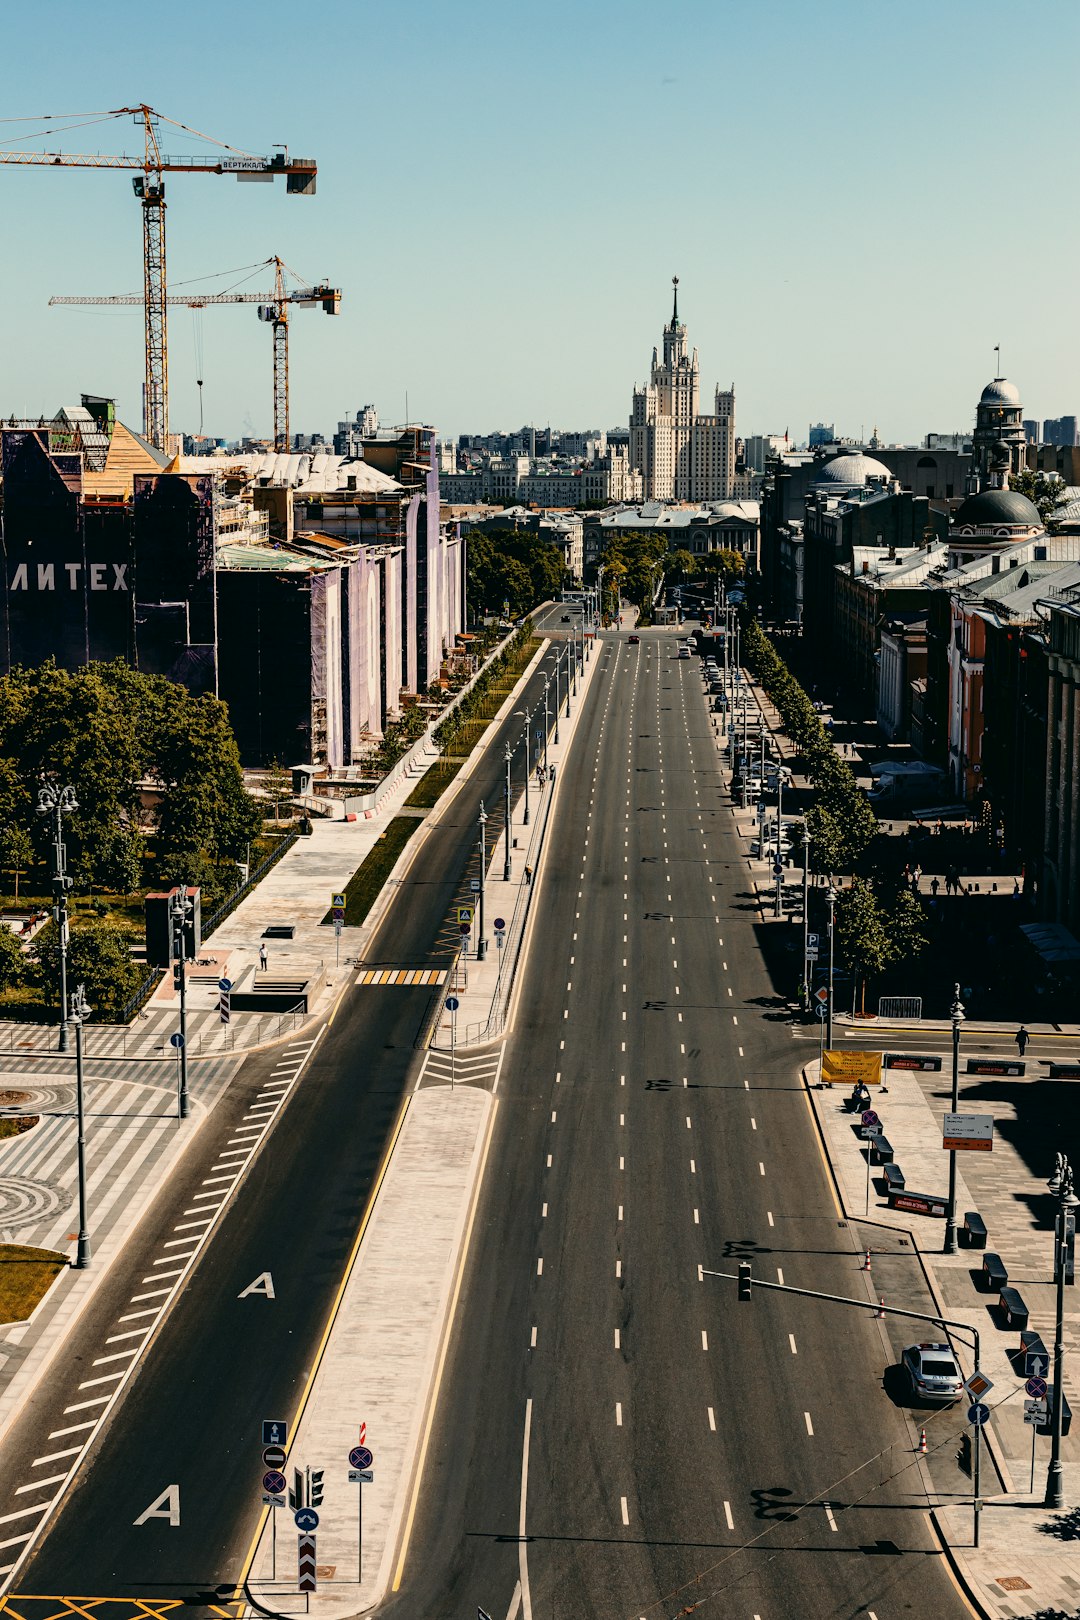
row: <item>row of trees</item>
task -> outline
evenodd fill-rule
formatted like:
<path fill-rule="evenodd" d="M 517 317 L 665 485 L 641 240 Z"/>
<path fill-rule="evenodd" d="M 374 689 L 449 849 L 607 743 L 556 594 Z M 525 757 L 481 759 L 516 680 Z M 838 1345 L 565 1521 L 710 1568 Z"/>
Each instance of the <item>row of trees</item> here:
<path fill-rule="evenodd" d="M 433 730 L 433 740 L 444 752 L 453 754 L 455 741 L 468 722 L 482 716 L 494 689 L 504 678 L 509 670 L 518 671 L 525 651 L 532 636 L 532 621 L 528 620 L 510 638 L 502 651 L 487 664 L 468 691 Z"/>
<path fill-rule="evenodd" d="M 514 618 L 523 616 L 539 603 L 556 596 L 563 585 L 565 573 L 562 551 L 538 532 L 508 529 L 472 530 L 467 536 L 468 600 L 478 613 L 500 614 L 506 611 Z"/>
<path fill-rule="evenodd" d="M 98 1019 L 119 1013 L 137 990 L 146 970 L 131 958 L 129 935 L 106 917 L 79 918 L 70 931 L 68 958 L 68 986 L 84 984 L 88 1001 Z M 56 1008 L 59 1001 L 60 970 L 58 933 L 52 921 L 38 934 L 25 954 L 11 930 L 0 927 L 0 990 L 39 989 L 46 1006 Z"/>
<path fill-rule="evenodd" d="M 867 979 L 881 976 L 892 966 L 917 960 L 926 948 L 928 941 L 922 904 L 906 885 L 894 885 L 892 894 L 880 892 L 874 879 L 854 877 L 849 887 L 840 891 L 836 904 L 836 926 L 838 939 L 846 961 L 851 964 L 861 985 L 865 1012 L 865 990 Z"/>
<path fill-rule="evenodd" d="M 609 589 L 645 612 L 650 612 L 654 594 L 661 582 L 685 584 L 701 580 L 710 584 L 721 578 L 729 584 L 742 577 L 745 571 L 745 558 L 737 551 L 720 549 L 697 556 L 684 548 L 669 549 L 667 537 L 654 531 L 624 532 L 611 537 L 600 559 L 605 569 L 604 580 L 605 598 Z"/>
<path fill-rule="evenodd" d="M 195 696 L 166 677 L 137 673 L 121 661 L 91 664 L 69 672 L 50 661 L 34 669 L 18 669 L 0 680 L 0 860 L 15 880 L 50 862 L 51 830 L 49 819 L 36 814 L 37 791 L 45 780 L 74 787 L 79 809 L 63 821 L 68 867 L 77 894 L 101 888 L 128 895 L 141 887 L 146 876 L 165 885 L 183 878 L 203 885 L 211 901 L 224 882 L 222 868 L 228 866 L 228 883 L 262 825 L 261 807 L 246 791 L 226 706 L 213 695 Z M 32 879 L 39 893 L 45 885 L 45 873 Z"/>

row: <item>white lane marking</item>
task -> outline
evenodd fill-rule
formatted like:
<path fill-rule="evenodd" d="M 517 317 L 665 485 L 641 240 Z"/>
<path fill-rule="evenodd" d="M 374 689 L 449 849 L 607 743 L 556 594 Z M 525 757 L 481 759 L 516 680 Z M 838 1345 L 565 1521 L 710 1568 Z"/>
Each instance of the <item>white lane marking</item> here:
<path fill-rule="evenodd" d="M 777 1278 L 779 1283 L 783 1285 L 784 1280 L 782 1268 L 777 1267 Z"/>
<path fill-rule="evenodd" d="M 173 1291 L 171 1285 L 151 1289 L 133 1296 L 131 1302 L 135 1303 L 144 1300 L 158 1298 Z M 144 1279 L 144 1282 L 159 1282 L 161 1278 L 156 1277 Z"/>
<path fill-rule="evenodd" d="M 521 1584 L 519 1580 L 515 1585 L 509 1608 L 508 1608 L 505 1620 L 515 1620 L 521 1603 Z"/>
<path fill-rule="evenodd" d="M 738 1050 L 738 1055 L 742 1058 L 744 1055 L 743 1047 L 739 1045 Z"/>
<path fill-rule="evenodd" d="M 622 1426 L 622 1406 L 621 1402 L 615 1402 L 615 1420 L 617 1426 Z"/>
<path fill-rule="evenodd" d="M 149 1316 L 158 1316 L 160 1307 L 154 1306 L 145 1308 L 139 1311 L 127 1313 L 118 1318 L 119 1322 L 135 1320 Z"/>
<path fill-rule="evenodd" d="M 768 1224 L 770 1227 L 774 1227 L 774 1218 L 772 1212 L 768 1210 L 767 1215 Z"/>
<path fill-rule="evenodd" d="M 620 1127 L 624 1127 L 625 1123 L 625 1117 L 623 1113 L 620 1113 L 619 1117 L 619 1121 Z"/>
<path fill-rule="evenodd" d="M 623 1156 L 620 1156 L 619 1161 L 619 1170 L 624 1172 L 625 1166 L 625 1160 Z"/>
<path fill-rule="evenodd" d="M 765 1175 L 765 1168 L 763 1162 L 759 1161 L 759 1172 L 762 1177 L 766 1176 Z"/>
<path fill-rule="evenodd" d="M 615 1262 L 615 1273 L 616 1279 L 620 1279 L 622 1274 L 622 1263 L 620 1259 Z"/>
<path fill-rule="evenodd" d="M 712 1432 L 716 1432 L 716 1428 L 717 1428 L 714 1408 L 710 1406 L 707 1409 L 709 1427 Z"/>
<path fill-rule="evenodd" d="M 33 1460 L 31 1464 L 34 1468 L 48 1464 L 79 1453 L 83 1447 L 75 1446 L 41 1456 Z M 89 1425 L 78 1425 L 78 1429 Z"/>
<path fill-rule="evenodd" d="M 825 1512 L 830 1528 L 833 1532 L 837 1532 L 838 1528 L 830 1505 L 826 1502 L 824 1505 Z"/>
<path fill-rule="evenodd" d="M 531 1593 L 529 1583 L 527 1556 L 526 1519 L 529 1453 L 532 1411 L 532 1397 L 526 1400 L 519 1505 L 519 1570 L 523 1615 L 523 1620 L 532 1620 Z"/>
<path fill-rule="evenodd" d="M 692 1129 L 692 1125 L 690 1116 L 686 1116 L 686 1127 L 688 1130 Z"/>
<path fill-rule="evenodd" d="M 725 1500 L 723 1505 L 727 1527 L 730 1531 L 734 1529 L 734 1522 L 729 1501 Z"/>
<path fill-rule="evenodd" d="M 128 1330 L 124 1332 L 108 1336 L 105 1341 L 106 1344 L 120 1342 L 131 1339 L 143 1339 L 148 1331 L 148 1327 L 145 1326 L 136 1330 Z"/>
<path fill-rule="evenodd" d="M 792 1354 L 797 1354 L 797 1347 L 795 1337 L 794 1335 L 789 1333 L 789 1343 Z"/>
<path fill-rule="evenodd" d="M 539 1277 L 543 1272 L 543 1258 L 539 1257 L 537 1261 L 536 1273 Z"/>
<path fill-rule="evenodd" d="M 0 1542 L 0 1549 L 17 1546 L 22 1544 L 29 1540 L 33 1532 L 26 1532 L 26 1533 L 1 1541 Z M 16 1566 L 8 1565 L 5 1573 Z"/>
<path fill-rule="evenodd" d="M 620 1499 L 621 1505 L 621 1510 L 622 1522 L 624 1526 L 629 1526 L 629 1518 L 627 1502 L 627 1498 L 623 1495 Z"/>
<path fill-rule="evenodd" d="M 690 1161 L 690 1174 L 696 1174 L 696 1162 L 693 1158 Z"/>
<path fill-rule="evenodd" d="M 537 1328 L 534 1324 L 531 1331 L 530 1348 L 535 1348 L 537 1341 Z"/>
<path fill-rule="evenodd" d="M 553 1125 L 556 1121 L 556 1112 L 554 1109 L 551 1114 L 551 1122 Z"/>
<path fill-rule="evenodd" d="M 811 1416 L 809 1411 L 805 1411 L 804 1416 L 807 1432 L 809 1436 L 814 1436 L 814 1431 Z"/>
<path fill-rule="evenodd" d="M 163 1245 L 164 1248 L 190 1248 L 199 1241 L 198 1237 L 194 1236 L 180 1239 L 167 1240 Z"/>
<path fill-rule="evenodd" d="M 29 1507 L 0 1516 L 0 1525 L 10 1523 L 21 1518 L 42 1514 L 51 1504 L 47 1503 L 42 1503 L 35 1506 Z"/>
<path fill-rule="evenodd" d="M 699 1214 L 699 1210 L 695 1207 L 693 1211 L 693 1220 L 695 1225 L 700 1224 Z"/>
<path fill-rule="evenodd" d="M 67 1473 L 62 1473 L 51 1476 L 44 1477 L 15 1489 L 14 1494 L 27 1494 L 35 1490 L 45 1488 L 61 1482 L 67 1478 Z"/>
<path fill-rule="evenodd" d="M 756 1119 L 752 1116 L 750 1121 L 752 1129 L 756 1132 L 757 1128 Z"/>
<path fill-rule="evenodd" d="M 202 1228 L 211 1222 L 213 1218 L 212 1214 L 202 1216 L 197 1220 L 180 1223 L 174 1227 L 174 1231 L 182 1231 L 197 1228 Z"/>
<path fill-rule="evenodd" d="M 124 1371 L 118 1371 L 105 1375 L 100 1376 L 87 1381 L 81 1382 L 78 1387 L 81 1390 L 88 1388 L 99 1386 L 121 1379 L 124 1375 Z"/>
<path fill-rule="evenodd" d="M 733 1021 L 733 1025 L 738 1025 L 738 1019 L 737 1015 L 732 1014 Z"/>
<path fill-rule="evenodd" d="M 708 1339 L 706 1330 L 701 1330 L 702 1351 L 708 1351 Z"/>
<path fill-rule="evenodd" d="M 623 1212 L 623 1205 L 619 1203 L 618 1207 L 618 1211 L 617 1220 L 622 1223 L 624 1217 Z"/>
<path fill-rule="evenodd" d="M 546 1201 L 542 1205 L 542 1219 L 547 1217 L 548 1209 L 548 1205 Z"/>
<path fill-rule="evenodd" d="M 551 1168 L 552 1164 L 552 1154 L 547 1154 L 546 1164 L 547 1168 Z"/>
<path fill-rule="evenodd" d="M 616 1328 L 614 1331 L 614 1348 L 618 1351 L 621 1347 L 621 1342 L 620 1329 Z"/>
<path fill-rule="evenodd" d="M 95 1426 L 96 1419 L 91 1419 L 50 1432 L 48 1439 L 62 1438 L 72 1434 L 84 1431 Z"/>

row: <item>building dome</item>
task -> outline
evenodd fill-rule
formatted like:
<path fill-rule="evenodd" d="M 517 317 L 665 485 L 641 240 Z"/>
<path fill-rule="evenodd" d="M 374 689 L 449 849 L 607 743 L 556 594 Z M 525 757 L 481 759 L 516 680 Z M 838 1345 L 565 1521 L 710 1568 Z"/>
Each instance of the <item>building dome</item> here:
<path fill-rule="evenodd" d="M 980 403 L 986 405 L 1020 406 L 1021 400 L 1019 391 L 1015 385 L 1003 378 L 996 378 L 987 384 L 982 393 Z"/>
<path fill-rule="evenodd" d="M 1043 525 L 1038 509 L 1027 497 L 1017 491 L 990 489 L 966 498 L 954 515 L 953 528 L 996 529 L 1013 527 L 1042 529 Z"/>
<path fill-rule="evenodd" d="M 862 487 L 871 479 L 892 480 L 893 474 L 886 466 L 874 458 L 856 452 L 835 457 L 823 463 L 817 470 L 811 482 L 818 485 L 850 487 Z"/>

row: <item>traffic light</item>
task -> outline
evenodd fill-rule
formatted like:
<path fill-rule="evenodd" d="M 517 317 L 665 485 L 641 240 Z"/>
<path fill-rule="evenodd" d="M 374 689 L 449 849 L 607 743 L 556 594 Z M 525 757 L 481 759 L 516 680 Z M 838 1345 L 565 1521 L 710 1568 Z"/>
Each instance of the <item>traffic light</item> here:
<path fill-rule="evenodd" d="M 311 1507 L 319 1507 L 323 1501 L 323 1492 L 324 1470 L 320 1469 L 313 1469 L 309 1471 L 308 1486 L 308 1500 L 307 1505 Z"/>
<path fill-rule="evenodd" d="M 752 1295 L 752 1269 L 750 1261 L 739 1261 L 738 1272 L 738 1297 L 740 1302 L 750 1302 Z"/>
<path fill-rule="evenodd" d="M 288 1493 L 288 1507 L 294 1511 L 309 1505 L 306 1499 L 305 1476 L 300 1468 L 294 1466 L 293 1477 L 293 1484 Z"/>

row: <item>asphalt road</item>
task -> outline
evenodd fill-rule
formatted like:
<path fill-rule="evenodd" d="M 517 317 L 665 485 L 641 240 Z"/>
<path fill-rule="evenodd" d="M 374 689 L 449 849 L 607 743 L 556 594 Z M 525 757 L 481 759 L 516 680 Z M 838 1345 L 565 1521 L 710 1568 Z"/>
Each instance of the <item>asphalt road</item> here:
<path fill-rule="evenodd" d="M 735 1284 L 701 1276 L 700 1267 L 730 1272 L 746 1256 L 758 1277 L 862 1298 L 855 1234 L 840 1223 L 797 1072 L 799 1051 L 759 954 L 752 889 L 716 764 L 696 660 L 677 662 L 671 634 L 646 634 L 639 649 L 609 638 L 562 781 L 513 1031 L 502 1070 L 499 1117 L 400 1586 L 380 1610 L 387 1620 L 458 1620 L 482 1608 L 496 1620 L 617 1620 L 691 1613 L 777 1620 L 966 1613 L 930 1535 L 907 1427 L 881 1387 L 889 1343 L 868 1313 L 762 1291 L 737 1304 Z"/>
<path fill-rule="evenodd" d="M 232 1598 L 261 1510 L 261 1420 L 294 1414 L 395 1120 L 421 1055 L 419 1045 L 441 990 L 369 986 L 349 990 L 235 1193 L 226 1199 L 185 1289 L 158 1327 L 121 1399 L 89 1449 L 61 1498 L 13 1588 L 16 1593 L 175 1598 L 208 1611 Z M 155 1266 L 162 1266 L 174 1233 L 274 1078 L 300 1063 L 287 1044 L 250 1058 L 148 1213 L 5 1443 L 0 1491 L 0 1542 L 27 1528 L 27 1507 L 46 1498 L 27 1483 L 61 1475 L 73 1464 L 67 1455 L 45 1469 L 33 1463 L 82 1443 L 80 1433 L 51 1437 L 97 1414 L 90 1406 L 122 1352 L 115 1335 L 135 1330 L 118 1319 L 139 1308 Z M 513 716 L 493 731 L 490 746 L 450 807 L 437 810 L 367 952 L 367 960 L 416 965 L 449 962 L 453 932 L 445 926 L 478 861 L 475 837 L 480 800 L 501 813 L 505 741 L 517 746 L 524 722 Z M 134 1523 L 172 1485 L 178 1488 L 179 1527 L 162 1518 Z M 523 696 L 523 706 L 543 708 L 543 677 L 554 655 L 550 652 Z M 241 1293 L 268 1271 L 276 1297 Z M 523 753 L 516 754 L 515 786 L 519 791 Z"/>

